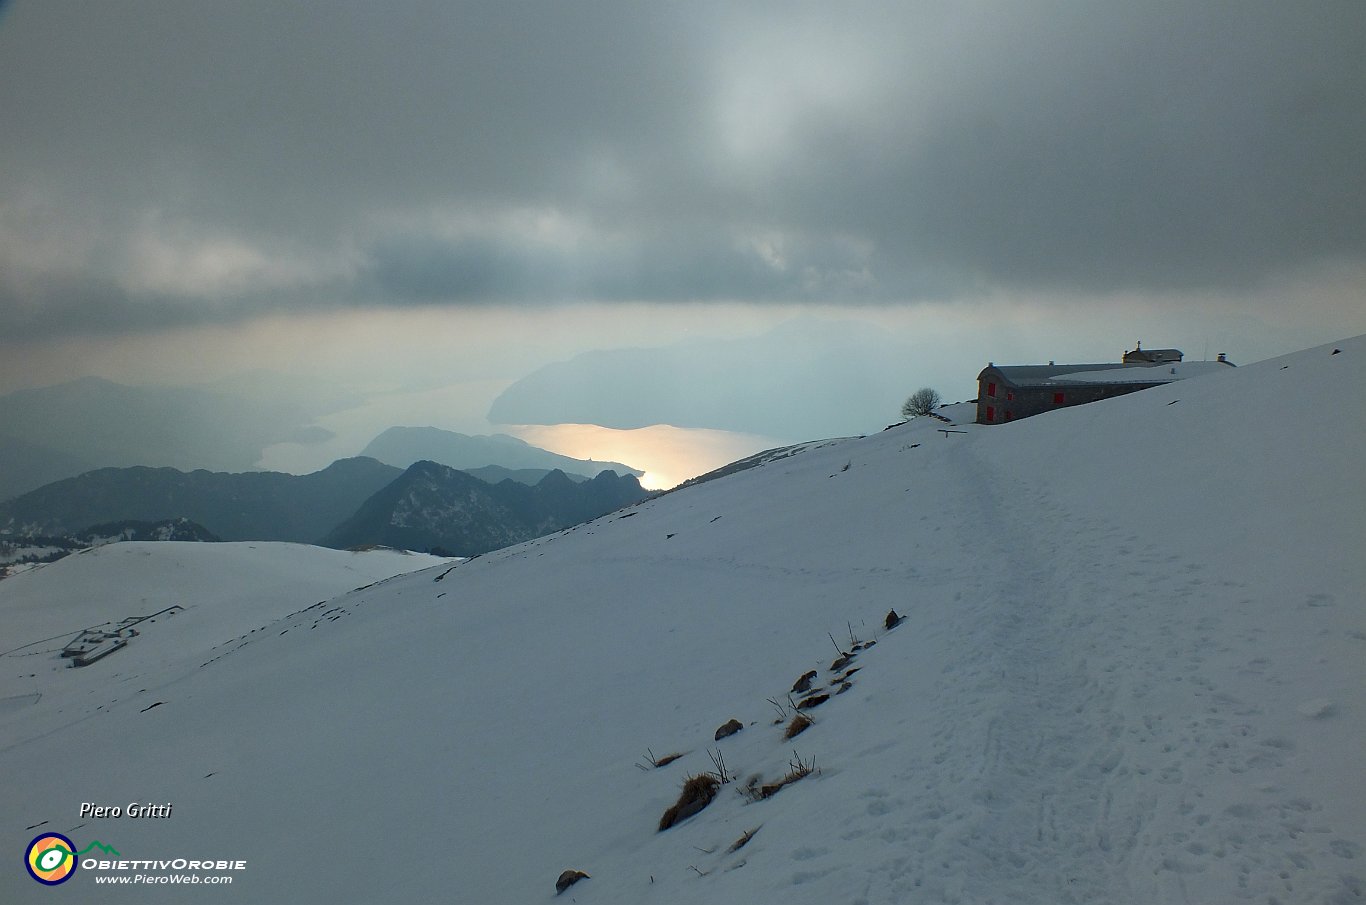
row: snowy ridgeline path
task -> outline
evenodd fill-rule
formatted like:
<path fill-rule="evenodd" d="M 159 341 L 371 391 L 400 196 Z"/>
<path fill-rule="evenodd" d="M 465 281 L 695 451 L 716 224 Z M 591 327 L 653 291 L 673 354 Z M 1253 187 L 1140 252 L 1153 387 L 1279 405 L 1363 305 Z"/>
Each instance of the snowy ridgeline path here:
<path fill-rule="evenodd" d="M 981 479 L 993 471 L 963 442 L 954 455 L 963 523 L 989 526 L 976 574 L 966 577 L 947 637 L 976 640 L 955 649 L 969 656 L 947 663 L 934 691 L 929 723 L 912 730 L 931 737 L 923 756 L 896 772 L 868 807 L 874 825 L 855 832 L 887 847 L 859 901 L 1008 902 L 1356 902 L 1365 894 L 1358 844 L 1323 821 L 1324 802 L 1282 784 L 1293 738 L 1267 733 L 1255 692 L 1270 664 L 1255 653 L 1266 631 L 1244 625 L 1241 636 L 1224 637 L 1220 611 L 1250 602 L 1246 583 L 1225 579 L 1212 595 L 1200 563 L 1139 541 L 1121 526 L 1080 522 L 1039 490 L 1003 495 Z M 1308 700 L 1295 709 L 1304 723 L 1333 714 L 1332 700 Z M 1252 650 L 1242 668 L 1231 672 L 1222 666 L 1241 647 Z M 1325 605 L 1323 598 L 1310 598 L 1307 609 Z"/>
<path fill-rule="evenodd" d="M 906 533 L 906 623 L 860 658 L 855 691 L 815 711 L 819 724 L 786 746 L 816 755 L 826 773 L 755 807 L 730 832 L 768 820 L 745 852 L 703 867 L 711 891 L 688 890 L 686 901 L 737 901 L 771 887 L 736 879 L 783 851 L 790 860 L 789 895 L 803 902 L 844 895 L 855 903 L 1069 903 L 1356 902 L 1364 890 L 1359 811 L 1341 801 L 1342 762 L 1354 758 L 1350 741 L 1335 753 L 1317 734 L 1333 730 L 1338 703 L 1307 695 L 1301 671 L 1329 637 L 1341 664 L 1366 651 L 1352 610 L 1332 617 L 1331 594 L 1296 592 L 1257 579 L 1258 567 L 1247 556 L 1212 556 L 1188 538 L 1169 538 L 1155 526 L 1168 517 L 1132 518 L 1099 500 L 1085 507 L 1032 477 L 1037 465 L 981 445 L 986 433 L 971 428 L 969 435 L 903 455 L 935 477 L 913 487 L 919 519 L 953 532 L 947 543 L 920 532 Z M 779 569 L 738 549 L 723 556 L 730 574 L 755 572 L 777 588 L 794 579 L 815 587 L 876 588 L 877 570 L 796 557 L 799 569 Z M 1296 759 L 1298 737 L 1333 760 L 1331 781 L 1317 782 L 1311 758 Z M 680 847 L 691 860 L 726 834 L 700 831 Z M 730 755 L 732 767 L 762 756 L 760 745 Z M 1227 525 L 1209 533 L 1214 548 L 1230 549 Z M 779 820 L 783 808 L 803 819 Z"/>
<path fill-rule="evenodd" d="M 1132 895 L 1126 885 L 1157 892 L 1158 878 L 1126 878 L 1154 804 L 1150 798 L 1125 796 L 1126 723 L 1116 706 L 1123 638 L 1092 639 L 1064 605 L 1066 585 L 1058 580 L 1058 548 L 1072 539 L 1059 536 L 1058 512 L 1034 510 L 1026 517 L 1001 506 L 998 494 L 980 478 L 986 470 L 968 442 L 955 441 L 950 468 L 939 474 L 955 481 L 937 500 L 936 518 L 964 525 L 991 526 L 982 546 L 1000 552 L 981 555 L 979 568 L 961 577 L 952 607 L 943 610 L 934 635 L 956 641 L 932 690 L 907 692 L 927 699 L 926 721 L 908 720 L 904 731 L 925 741 L 909 747 L 914 759 L 898 765 L 882 786 L 867 790 L 867 818 L 843 838 L 878 848 L 858 901 L 1015 902 L 1180 901 L 1166 895 Z M 876 652 L 886 659 L 899 640 L 891 635 Z"/>

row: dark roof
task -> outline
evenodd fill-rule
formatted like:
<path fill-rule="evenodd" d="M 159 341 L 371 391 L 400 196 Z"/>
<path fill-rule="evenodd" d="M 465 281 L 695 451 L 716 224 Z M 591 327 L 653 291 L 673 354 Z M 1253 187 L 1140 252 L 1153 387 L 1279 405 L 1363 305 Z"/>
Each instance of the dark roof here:
<path fill-rule="evenodd" d="M 989 371 L 994 371 L 1000 374 L 1003 380 L 1017 387 L 1034 386 L 1046 386 L 1072 383 L 1064 378 L 1066 374 L 1117 369 L 1134 369 L 1139 372 L 1134 375 L 1134 383 L 1142 383 L 1155 382 L 1143 379 L 1142 372 L 1151 368 L 1149 364 L 1094 363 L 1089 364 L 1035 365 L 1010 365 L 1004 366 L 990 365 L 979 374 L 979 380 Z"/>
<path fill-rule="evenodd" d="M 1124 358 L 1125 362 L 1144 362 L 1161 363 L 1180 362 L 1183 358 L 1183 353 L 1178 349 L 1137 349 L 1125 352 Z"/>

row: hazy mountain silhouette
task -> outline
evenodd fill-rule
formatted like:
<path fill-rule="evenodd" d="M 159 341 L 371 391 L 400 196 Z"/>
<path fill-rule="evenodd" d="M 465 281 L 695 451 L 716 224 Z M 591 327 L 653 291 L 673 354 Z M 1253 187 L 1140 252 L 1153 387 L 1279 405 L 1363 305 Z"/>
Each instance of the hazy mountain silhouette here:
<path fill-rule="evenodd" d="M 588 423 L 627 431 L 657 424 L 748 433 L 795 441 L 813 437 L 856 435 L 881 426 L 899 409 L 917 370 L 934 350 L 909 354 L 903 341 L 870 325 L 801 317 L 760 336 L 731 339 L 691 339 L 660 347 L 599 349 L 541 367 L 511 384 L 491 403 L 489 421 L 508 424 Z"/>
<path fill-rule="evenodd" d="M 393 427 L 384 431 L 367 445 L 359 454 L 404 469 L 419 461 L 435 462 L 466 471 L 492 465 L 510 469 L 532 469 L 557 470 L 593 478 L 604 470 L 611 470 L 620 475 L 642 476 L 644 471 L 619 463 L 575 459 L 533 446 L 520 439 L 504 434 L 473 436 L 431 427 Z"/>
<path fill-rule="evenodd" d="M 496 484 L 503 480 L 512 480 L 522 484 L 533 485 L 537 484 L 555 469 L 541 468 L 525 468 L 513 469 L 495 465 L 491 465 L 478 468 L 469 468 L 459 469 L 490 484 Z M 573 482 L 580 483 L 591 478 L 586 475 L 564 472 Z"/>

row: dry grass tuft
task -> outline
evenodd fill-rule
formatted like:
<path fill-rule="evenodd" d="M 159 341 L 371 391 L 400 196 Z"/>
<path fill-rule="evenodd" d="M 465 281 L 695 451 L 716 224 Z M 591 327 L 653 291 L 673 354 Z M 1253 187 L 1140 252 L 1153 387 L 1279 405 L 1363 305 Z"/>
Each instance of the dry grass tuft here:
<path fill-rule="evenodd" d="M 685 819 L 698 813 L 713 801 L 722 782 L 714 775 L 708 773 L 688 777 L 685 781 L 678 800 L 662 815 L 658 829 L 663 832 Z"/>
<path fill-rule="evenodd" d="M 790 769 L 789 773 L 783 779 L 784 784 L 794 782 L 803 778 L 816 772 L 815 761 L 814 757 L 808 762 L 804 762 L 794 750 L 794 759 L 789 763 Z"/>
<path fill-rule="evenodd" d="M 789 763 L 790 771 L 776 782 L 764 784 L 759 776 L 752 777 L 741 792 L 753 801 L 761 801 L 771 797 L 779 792 L 784 787 L 816 772 L 814 757 L 810 762 L 804 762 L 794 750 L 794 758 Z"/>
<path fill-rule="evenodd" d="M 742 836 L 735 841 L 727 850 L 727 854 L 733 853 L 737 851 L 748 843 L 758 831 L 761 827 L 757 827 L 753 829 L 745 831 Z"/>
<path fill-rule="evenodd" d="M 796 714 L 788 725 L 784 733 L 784 739 L 790 739 L 804 731 L 814 723 L 809 717 L 802 714 Z"/>

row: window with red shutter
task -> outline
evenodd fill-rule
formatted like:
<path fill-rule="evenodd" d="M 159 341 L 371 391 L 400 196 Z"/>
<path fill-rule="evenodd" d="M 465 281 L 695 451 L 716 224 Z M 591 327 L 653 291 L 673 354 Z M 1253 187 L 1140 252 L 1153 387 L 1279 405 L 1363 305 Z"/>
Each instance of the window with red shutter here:
<path fill-rule="evenodd" d="M 986 420 L 989 422 L 994 421 L 994 407 L 988 406 L 986 409 Z"/>
<path fill-rule="evenodd" d="M 1053 399 L 1054 404 L 1063 404 L 1065 400 L 1065 397 L 1064 393 L 1059 392 L 1054 394 Z"/>
<path fill-rule="evenodd" d="M 996 384 L 992 382 L 988 384 L 987 391 L 987 395 L 994 398 L 996 395 Z"/>

